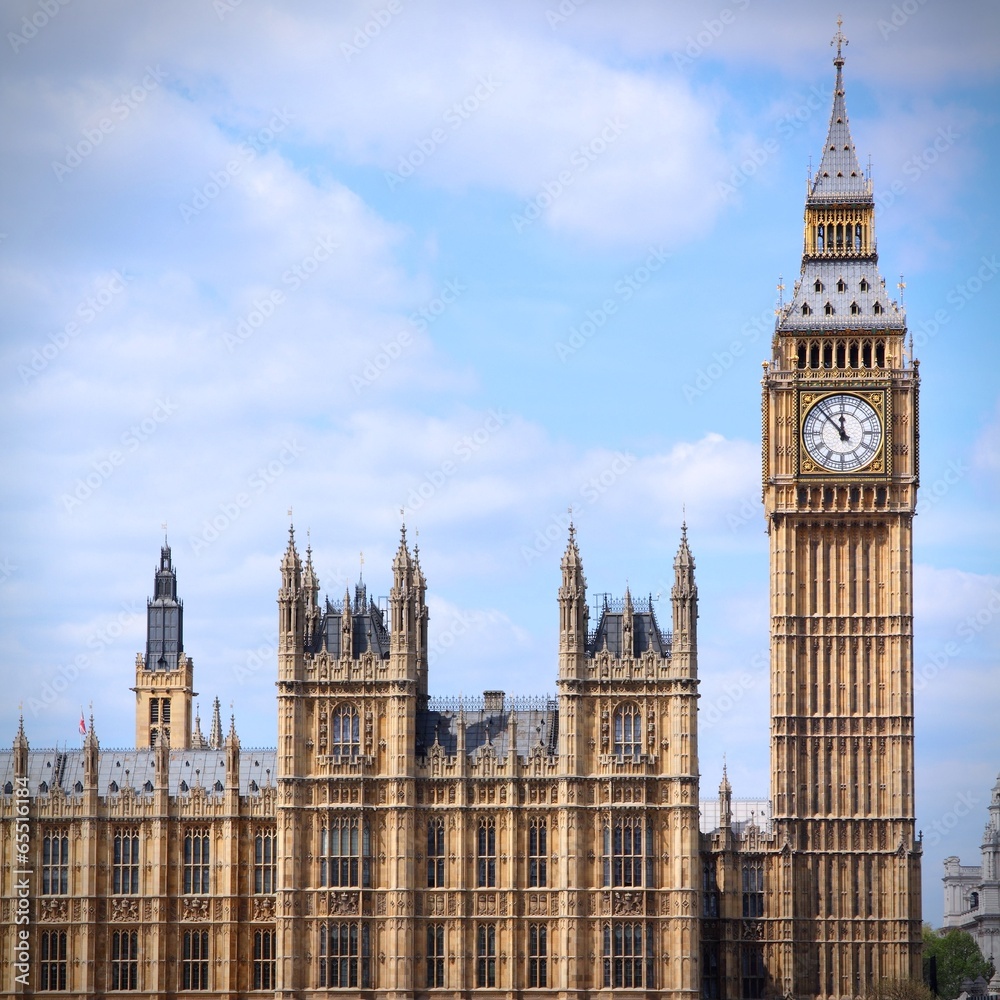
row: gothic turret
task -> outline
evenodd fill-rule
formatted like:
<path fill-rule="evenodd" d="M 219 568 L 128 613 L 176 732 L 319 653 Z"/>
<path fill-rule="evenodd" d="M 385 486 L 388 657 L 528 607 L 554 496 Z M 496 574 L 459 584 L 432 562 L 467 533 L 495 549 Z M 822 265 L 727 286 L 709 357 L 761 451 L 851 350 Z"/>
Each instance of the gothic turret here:
<path fill-rule="evenodd" d="M 559 679 L 580 679 L 584 676 L 589 619 L 586 594 L 586 581 L 575 535 L 575 527 L 571 522 L 566 548 L 561 561 L 562 578 L 558 596 L 560 614 Z"/>
<path fill-rule="evenodd" d="M 305 605 L 304 637 L 307 648 L 312 648 L 314 640 L 319 630 L 321 614 L 318 603 L 318 596 L 320 588 L 319 581 L 313 566 L 312 559 L 311 546 L 307 545 L 305 565 L 302 578 L 302 587 Z"/>
<path fill-rule="evenodd" d="M 278 652 L 278 680 L 301 680 L 303 668 L 303 649 L 305 618 L 305 597 L 302 584 L 302 569 L 294 538 L 294 527 L 290 525 L 288 542 L 281 563 L 281 584 L 278 595 L 279 617 Z"/>
<path fill-rule="evenodd" d="M 145 652 L 136 657 L 136 684 L 132 690 L 136 693 L 136 747 L 155 747 L 160 739 L 167 738 L 176 748 L 190 747 L 192 717 L 193 679 L 193 662 L 184 652 L 183 637 L 183 605 L 177 596 L 177 581 L 169 544 L 165 537 L 154 579 L 154 596 L 147 601 L 147 636 Z"/>
<path fill-rule="evenodd" d="M 99 743 L 96 734 L 93 714 L 90 714 L 89 725 L 83 744 L 84 780 L 85 788 L 96 788 L 98 776 L 99 754 Z"/>
<path fill-rule="evenodd" d="M 223 745 L 220 706 L 219 698 L 216 696 L 213 703 L 213 712 L 208 743 L 210 748 L 215 749 L 220 749 Z"/>
<path fill-rule="evenodd" d="M 29 744 L 24 730 L 23 721 L 23 714 L 19 714 L 19 723 L 18 730 L 13 743 L 14 772 L 16 777 L 26 778 L 28 771 L 28 760 Z"/>
<path fill-rule="evenodd" d="M 229 789 L 238 791 L 239 787 L 240 752 L 240 741 L 236 731 L 234 714 L 231 714 L 229 731 L 224 746 L 226 754 L 226 782 Z"/>
<path fill-rule="evenodd" d="M 673 626 L 672 657 L 675 667 L 682 675 L 695 676 L 697 672 L 697 638 L 698 594 L 695 579 L 695 562 L 688 544 L 686 521 L 682 526 L 680 543 L 674 562 L 674 582 L 671 592 Z"/>

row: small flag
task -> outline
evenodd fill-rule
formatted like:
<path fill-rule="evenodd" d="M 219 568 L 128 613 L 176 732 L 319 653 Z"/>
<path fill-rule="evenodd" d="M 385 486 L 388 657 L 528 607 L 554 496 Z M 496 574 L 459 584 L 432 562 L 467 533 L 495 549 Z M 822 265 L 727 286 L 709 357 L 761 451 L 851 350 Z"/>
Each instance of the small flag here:
<path fill-rule="evenodd" d="M 81 710 L 81 715 L 79 723 L 79 731 L 80 735 L 86 735 L 87 730 L 85 721 L 82 709 Z"/>

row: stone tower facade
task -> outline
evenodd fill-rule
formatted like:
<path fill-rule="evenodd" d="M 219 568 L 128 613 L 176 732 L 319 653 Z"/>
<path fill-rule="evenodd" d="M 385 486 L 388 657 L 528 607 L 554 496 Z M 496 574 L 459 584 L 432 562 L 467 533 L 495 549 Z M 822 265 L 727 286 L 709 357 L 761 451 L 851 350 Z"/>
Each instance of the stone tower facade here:
<path fill-rule="evenodd" d="M 292 536 L 283 559 L 279 607 L 279 779 L 277 817 L 277 990 L 281 996 L 318 988 L 362 989 L 402 998 L 428 989 L 585 992 L 609 987 L 697 996 L 699 828 L 697 760 L 697 589 L 685 532 L 675 562 L 671 632 L 661 631 L 650 602 L 604 600 L 596 629 L 590 632 L 585 578 L 573 529 L 561 565 L 558 699 L 510 699 L 500 690 L 466 701 L 427 698 L 428 613 L 419 554 L 409 549 L 404 530 L 393 564 L 393 583 L 385 613 L 360 584 L 340 602 L 319 606 L 311 555 L 302 564 Z"/>
<path fill-rule="evenodd" d="M 776 323 L 772 359 L 763 366 L 763 496 L 770 542 L 771 586 L 771 791 L 776 855 L 768 862 L 764 936 L 769 980 L 784 995 L 823 997 L 857 996 L 876 980 L 921 978 L 920 846 L 914 821 L 912 531 L 918 481 L 918 362 L 907 356 L 905 314 L 890 298 L 877 264 L 872 184 L 859 167 L 848 124 L 844 95 L 842 37 L 838 31 L 833 107 L 822 161 L 807 190 L 802 272 Z"/>
<path fill-rule="evenodd" d="M 137 654 L 135 666 L 136 682 L 133 690 L 136 695 L 136 748 L 151 748 L 162 742 L 181 748 L 191 747 L 192 733 L 193 664 L 183 651 L 183 604 L 177 597 L 177 580 L 171 557 L 171 550 L 165 539 L 154 581 L 154 596 L 147 601 L 147 638 L 145 654 Z"/>

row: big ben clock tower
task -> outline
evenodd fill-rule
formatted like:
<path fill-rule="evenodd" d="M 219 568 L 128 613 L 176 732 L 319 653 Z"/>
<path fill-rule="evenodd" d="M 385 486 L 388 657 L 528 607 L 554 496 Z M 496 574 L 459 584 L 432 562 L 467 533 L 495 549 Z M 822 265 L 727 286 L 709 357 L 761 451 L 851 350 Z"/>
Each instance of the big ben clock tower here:
<path fill-rule="evenodd" d="M 837 30 L 833 106 L 821 164 L 807 187 L 802 268 L 791 299 L 779 312 L 772 352 L 763 377 L 763 496 L 770 540 L 771 688 L 771 792 L 777 854 L 770 872 L 768 972 L 774 992 L 795 997 L 862 997 L 878 980 L 921 978 L 920 844 L 915 834 L 912 626 L 912 528 L 918 481 L 918 365 L 906 355 L 904 311 L 889 297 L 877 264 L 872 183 L 860 168 L 848 126 L 843 83 L 843 35 Z"/>

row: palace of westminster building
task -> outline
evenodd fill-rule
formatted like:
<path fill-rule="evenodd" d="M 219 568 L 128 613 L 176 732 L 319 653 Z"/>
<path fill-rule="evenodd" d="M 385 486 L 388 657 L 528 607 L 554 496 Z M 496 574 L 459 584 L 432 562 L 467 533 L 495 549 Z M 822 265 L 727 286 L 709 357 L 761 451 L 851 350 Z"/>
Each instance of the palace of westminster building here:
<path fill-rule="evenodd" d="M 101 749 L 91 720 L 81 751 L 31 750 L 22 720 L 11 750 L 0 752 L 0 992 L 13 995 L 271 997 L 510 997 L 845 998 L 863 996 L 877 981 L 921 978 L 921 846 L 914 823 L 912 528 L 918 478 L 918 363 L 904 353 L 905 317 L 888 295 L 877 264 L 872 183 L 859 167 L 846 116 L 839 31 L 832 113 L 821 164 L 807 187 L 801 275 L 779 314 L 762 384 L 762 485 L 770 549 L 771 790 L 769 808 L 739 816 L 724 771 L 717 798 L 700 801 L 696 567 L 683 529 L 674 563 L 670 623 L 629 594 L 589 606 L 581 556 L 572 526 L 561 562 L 556 696 L 514 699 L 498 690 L 464 701 L 429 696 L 427 582 L 403 528 L 384 610 L 359 586 L 338 601 L 323 599 L 309 552 L 302 561 L 290 533 L 278 588 L 277 748 L 243 750 L 233 722 L 224 737 L 217 704 L 207 740 L 192 710 L 193 666 L 184 649 L 181 606 L 169 547 L 163 547 L 148 610 L 146 650 L 136 658 L 136 749 Z"/>

